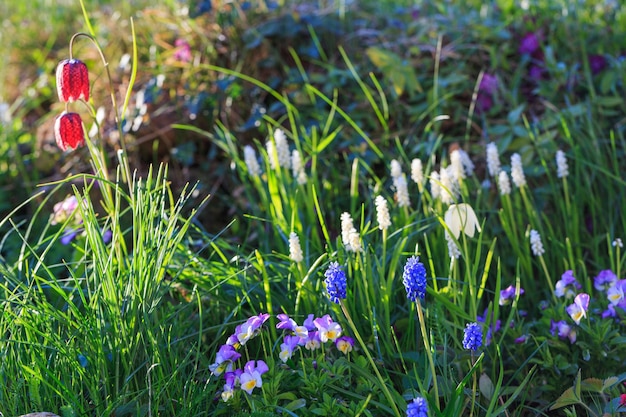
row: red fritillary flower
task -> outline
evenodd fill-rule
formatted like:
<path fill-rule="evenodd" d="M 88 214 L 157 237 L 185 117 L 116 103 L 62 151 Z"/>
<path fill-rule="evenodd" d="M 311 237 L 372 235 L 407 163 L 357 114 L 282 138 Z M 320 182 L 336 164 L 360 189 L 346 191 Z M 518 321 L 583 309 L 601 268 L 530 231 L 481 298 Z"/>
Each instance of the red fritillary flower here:
<path fill-rule="evenodd" d="M 57 144 L 61 150 L 65 151 L 68 149 L 75 149 L 85 144 L 84 128 L 80 114 L 68 112 L 64 112 L 56 118 L 54 129 L 55 137 Z"/>
<path fill-rule="evenodd" d="M 81 99 L 89 101 L 89 86 L 88 71 L 86 66 L 82 61 L 75 59 L 65 59 L 58 64 L 56 72 L 57 90 L 60 102 L 73 102 Z"/>

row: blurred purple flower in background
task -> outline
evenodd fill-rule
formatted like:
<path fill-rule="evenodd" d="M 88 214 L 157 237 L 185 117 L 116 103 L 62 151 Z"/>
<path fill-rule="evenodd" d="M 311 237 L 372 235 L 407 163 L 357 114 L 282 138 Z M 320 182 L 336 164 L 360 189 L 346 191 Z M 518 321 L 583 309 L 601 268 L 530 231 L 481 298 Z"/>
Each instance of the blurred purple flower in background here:
<path fill-rule="evenodd" d="M 607 66 L 607 62 L 606 58 L 602 55 L 597 54 L 593 54 L 588 56 L 588 60 L 590 69 L 593 75 L 596 75 L 604 70 Z"/>
<path fill-rule="evenodd" d="M 505 289 L 500 291 L 499 305 L 503 306 L 511 303 L 515 298 L 516 287 L 512 285 L 511 285 Z M 524 289 L 520 287 L 520 290 L 519 295 L 524 294 Z"/>
<path fill-rule="evenodd" d="M 523 36 L 520 43 L 518 50 L 519 54 L 526 54 L 531 55 L 535 53 L 540 47 L 539 38 L 536 32 L 530 32 Z"/>
<path fill-rule="evenodd" d="M 483 76 L 479 85 L 476 103 L 477 108 L 481 111 L 485 112 L 489 110 L 493 105 L 493 98 L 498 88 L 498 81 L 495 75 L 485 73 Z"/>
<path fill-rule="evenodd" d="M 570 343 L 572 344 L 576 342 L 576 331 L 563 320 L 556 322 L 551 320 L 551 330 L 550 330 L 553 335 L 558 334 L 558 337 L 562 339 L 569 339 Z"/>

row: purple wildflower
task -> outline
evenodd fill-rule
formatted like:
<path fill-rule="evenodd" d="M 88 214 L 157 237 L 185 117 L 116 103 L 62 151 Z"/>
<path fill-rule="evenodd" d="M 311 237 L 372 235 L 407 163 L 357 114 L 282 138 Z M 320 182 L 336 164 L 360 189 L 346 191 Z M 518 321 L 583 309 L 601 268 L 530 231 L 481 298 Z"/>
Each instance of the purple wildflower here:
<path fill-rule="evenodd" d="M 607 297 L 610 303 L 614 306 L 618 306 L 622 308 L 626 309 L 626 296 L 625 298 L 626 290 L 626 279 L 622 279 L 615 282 L 616 283 L 607 290 Z"/>
<path fill-rule="evenodd" d="M 309 314 L 307 318 L 303 323 L 303 325 L 307 330 L 312 331 L 316 330 L 316 325 L 315 327 L 314 321 L 315 319 L 314 314 Z"/>
<path fill-rule="evenodd" d="M 574 328 L 568 325 L 565 321 L 562 320 L 557 322 L 551 321 L 551 332 L 553 335 L 557 333 L 559 338 L 564 339 L 568 338 L 571 344 L 576 343 L 576 332 Z"/>
<path fill-rule="evenodd" d="M 342 329 L 340 325 L 332 320 L 328 314 L 320 318 L 314 320 L 315 326 L 317 327 L 319 334 L 319 338 L 322 343 L 324 343 L 330 340 L 334 342 L 342 333 Z"/>
<path fill-rule="evenodd" d="M 279 358 L 285 363 L 290 359 L 297 348 L 299 344 L 300 339 L 298 336 L 286 335 L 283 340 L 283 342 L 280 347 L 281 350 L 279 354 Z"/>
<path fill-rule="evenodd" d="M 213 375 L 219 375 L 224 372 L 228 372 L 232 370 L 232 363 L 237 360 L 242 356 L 230 345 L 225 344 L 221 346 L 216 355 L 216 359 L 215 363 L 209 366 L 209 370 L 211 371 Z"/>
<path fill-rule="evenodd" d="M 567 299 L 572 298 L 576 294 L 576 290 L 578 290 L 581 288 L 581 284 L 577 281 L 573 274 L 573 270 L 568 270 L 563 273 L 560 280 L 556 282 L 555 289 L 555 295 L 558 297 L 564 297 Z"/>
<path fill-rule="evenodd" d="M 264 313 L 257 316 L 253 316 L 249 318 L 246 322 L 236 327 L 235 332 L 227 339 L 226 344 L 237 347 L 241 345 L 245 345 L 246 342 L 260 333 L 260 328 L 265 322 L 269 317 L 269 313 Z"/>
<path fill-rule="evenodd" d="M 60 241 L 63 245 L 67 245 L 69 244 L 75 239 L 78 234 L 79 230 L 70 228 L 66 228 L 63 233 L 63 234 L 60 239 Z"/>
<path fill-rule="evenodd" d="M 256 361 L 250 361 L 245 364 L 243 373 L 239 377 L 239 379 L 241 384 L 241 388 L 249 394 L 251 394 L 253 389 L 257 387 L 262 387 L 262 382 L 261 375 L 268 371 L 269 369 L 266 363 L 261 360 Z"/>
<path fill-rule="evenodd" d="M 503 306 L 506 305 L 510 304 L 515 297 L 516 287 L 512 285 L 511 285 L 505 289 L 500 291 L 499 305 Z M 520 287 L 520 295 L 524 293 L 524 289 Z"/>
<path fill-rule="evenodd" d="M 276 328 L 279 329 L 288 330 L 294 332 L 297 326 L 297 323 L 291 318 L 286 314 L 278 314 L 277 317 L 280 321 L 276 324 Z"/>
<path fill-rule="evenodd" d="M 618 278 L 613 271 L 609 270 L 604 270 L 599 272 L 597 276 L 594 279 L 594 288 L 599 291 L 606 291 L 617 282 Z"/>
<path fill-rule="evenodd" d="M 500 330 L 501 326 L 501 320 L 497 320 L 493 323 L 493 310 L 491 313 L 492 317 L 488 317 L 489 310 L 485 308 L 483 316 L 477 315 L 477 321 L 479 322 L 486 323 L 488 318 L 491 322 L 491 326 L 488 327 L 487 332 L 485 338 L 485 344 L 486 346 L 490 345 L 492 338 L 493 334 Z"/>
<path fill-rule="evenodd" d="M 346 354 L 352 351 L 354 344 L 354 339 L 348 336 L 341 336 L 335 340 L 335 344 L 338 350 L 345 354 Z"/>
<path fill-rule="evenodd" d="M 227 372 L 225 374 L 225 384 L 221 396 L 223 401 L 226 402 L 232 398 L 234 394 L 235 385 L 239 383 L 239 377 L 244 371 L 240 369 L 236 369 L 238 370 Z"/>
<path fill-rule="evenodd" d="M 581 293 L 576 296 L 573 304 L 569 305 L 566 309 L 567 312 L 576 324 L 580 324 L 580 320 L 585 317 L 588 309 L 590 296 L 585 293 Z"/>
<path fill-rule="evenodd" d="M 307 338 L 306 339 L 302 339 L 300 340 L 300 344 L 304 344 L 304 347 L 308 350 L 315 350 L 321 347 L 321 342 L 319 334 L 319 331 L 310 331 Z"/>
<path fill-rule="evenodd" d="M 601 313 L 601 317 L 604 319 L 605 318 L 613 318 L 617 317 L 617 313 L 614 306 L 611 304 L 609 304 L 606 310 L 605 310 Z"/>

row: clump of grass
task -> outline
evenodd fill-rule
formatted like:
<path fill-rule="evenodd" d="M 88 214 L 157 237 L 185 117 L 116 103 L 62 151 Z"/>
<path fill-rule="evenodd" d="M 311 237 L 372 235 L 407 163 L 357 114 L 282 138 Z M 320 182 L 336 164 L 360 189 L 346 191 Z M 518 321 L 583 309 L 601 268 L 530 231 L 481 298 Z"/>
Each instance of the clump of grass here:
<path fill-rule="evenodd" d="M 489 36 L 470 29 L 478 10 L 427 4 L 420 10 L 399 9 L 379 18 L 404 28 L 387 32 L 417 45 L 419 49 L 368 48 L 365 61 L 343 48 L 334 62 L 316 32 L 326 27 L 320 22 L 306 26 L 319 59 L 307 59 L 293 48 L 288 53 L 297 70 L 288 72 L 289 89 L 201 59 L 178 62 L 186 79 L 227 79 L 223 103 L 238 97 L 235 86 L 246 85 L 266 101 L 252 103 L 264 108 L 245 122 L 260 127 L 244 141 L 229 117 L 215 117 L 213 129 L 179 122 L 175 131 L 198 134 L 222 152 L 230 168 L 224 175 L 236 190 L 229 195 L 235 219 L 228 228 L 213 236 L 184 209 L 195 189 L 172 190 L 166 166 L 141 176 L 131 170 L 125 142 L 128 136 L 118 116 L 121 149 L 112 163 L 100 137 L 86 142 L 90 171 L 47 185 L 32 216 L 21 225 L 10 215 L 0 225 L 11 231 L 2 243 L 19 242 L 18 250 L 0 264 L 3 283 L 0 351 L 6 359 L 0 367 L 6 382 L 0 393 L 4 413 L 20 414 L 33 407 L 73 414 L 183 414 L 282 413 L 302 415 L 402 415 L 415 408 L 439 416 L 546 415 L 564 407 L 577 407 L 592 415 L 623 413 L 622 380 L 614 371 L 626 356 L 621 335 L 625 306 L 623 237 L 626 233 L 626 216 L 621 208 L 624 181 L 619 159 L 626 149 L 619 117 L 611 110 L 624 88 L 617 81 L 595 79 L 587 55 L 556 57 L 554 52 L 571 21 L 514 25 L 488 5 L 481 10 Z M 347 356 L 338 346 L 311 347 L 317 331 L 327 336 L 332 322 L 353 342 Z M 461 61 L 457 46 L 468 33 L 490 60 L 488 69 L 483 56 Z M 51 222 L 45 207 L 69 195 L 75 208 Z M 268 10 L 263 42 L 281 36 L 273 29 L 291 18 Z M 295 330 L 311 316 L 326 319 L 318 326 Z M 222 360 L 229 345 L 242 356 Z M 560 390 L 564 377 L 573 380 L 573 389 Z M 98 34 L 87 18 L 91 38 L 98 46 Z M 123 116 L 131 97 L 130 91 L 121 99 Z M 621 66 L 616 59 L 605 72 L 614 74 Z M 280 336 L 289 315 L 295 326 Z M 576 15 L 574 23 L 587 23 L 590 15 Z M 133 68 L 137 69 L 137 42 L 133 42 Z M 94 103 L 86 103 L 90 119 L 96 116 Z M 499 53 L 493 39 L 507 40 Z M 229 376 L 223 380 L 217 371 L 222 364 Z M 553 109 L 552 101 L 564 104 L 562 110 Z"/>

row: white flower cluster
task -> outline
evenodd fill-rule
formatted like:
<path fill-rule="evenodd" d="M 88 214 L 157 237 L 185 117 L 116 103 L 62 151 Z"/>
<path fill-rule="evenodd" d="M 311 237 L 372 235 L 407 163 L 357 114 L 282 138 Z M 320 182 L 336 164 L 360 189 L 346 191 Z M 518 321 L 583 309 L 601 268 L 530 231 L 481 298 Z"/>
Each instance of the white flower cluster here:
<path fill-rule="evenodd" d="M 304 258 L 303 259 L 303 254 L 299 238 L 295 232 L 291 232 L 289 238 L 289 244 L 290 258 L 295 262 L 302 262 Z"/>
<path fill-rule="evenodd" d="M 418 186 L 421 192 L 423 186 L 424 180 L 423 165 L 421 159 L 416 158 L 411 161 L 411 178 Z"/>
<path fill-rule="evenodd" d="M 500 164 L 499 155 L 497 147 L 494 142 L 490 142 L 486 148 L 486 157 L 488 172 L 491 177 L 495 177 L 499 174 L 501 165 Z"/>
<path fill-rule="evenodd" d="M 361 245 L 360 236 L 354 227 L 352 218 L 350 214 L 345 212 L 340 215 L 341 223 L 342 241 L 347 251 L 357 252 L 361 252 Z"/>
<path fill-rule="evenodd" d="M 379 230 L 385 230 L 391 226 L 391 221 L 386 199 L 380 195 L 375 198 L 375 203 L 377 215 L 377 221 L 379 225 Z"/>
<path fill-rule="evenodd" d="M 567 159 L 565 154 L 562 150 L 558 150 L 556 153 L 557 175 L 558 178 L 566 178 L 569 174 Z"/>
<path fill-rule="evenodd" d="M 300 153 L 298 150 L 293 150 L 292 154 L 291 163 L 293 176 L 298 184 L 303 185 L 307 183 L 307 178 L 302 161 Z"/>
<path fill-rule="evenodd" d="M 393 184 L 396 191 L 396 195 L 399 207 L 410 207 L 410 200 L 408 191 L 408 187 L 406 177 L 402 170 L 400 163 L 396 160 L 394 158 L 391 162 L 391 170 L 390 168 Z"/>
<path fill-rule="evenodd" d="M 544 248 L 542 243 L 540 234 L 535 230 L 534 229 L 530 231 L 530 243 L 532 252 L 534 256 L 542 256 L 545 252 Z"/>
<path fill-rule="evenodd" d="M 511 192 L 511 186 L 510 182 L 509 177 L 506 171 L 502 170 L 501 170 L 498 176 L 498 186 L 500 190 L 500 194 L 504 196 L 505 195 L 509 195 Z"/>
<path fill-rule="evenodd" d="M 522 161 L 521 157 L 518 153 L 514 153 L 511 157 L 511 177 L 514 184 L 519 188 L 523 187 L 527 184 L 523 170 Z"/>
<path fill-rule="evenodd" d="M 261 169 L 257 159 L 256 153 L 254 149 L 250 145 L 246 145 L 243 150 L 244 154 L 244 161 L 247 167 L 248 171 L 251 176 L 257 176 L 261 175 Z"/>
<path fill-rule="evenodd" d="M 291 154 L 285 133 L 280 129 L 275 129 L 273 136 L 273 141 L 270 137 L 266 143 L 267 152 L 271 168 L 275 170 L 282 168 L 290 169 L 291 165 Z"/>

